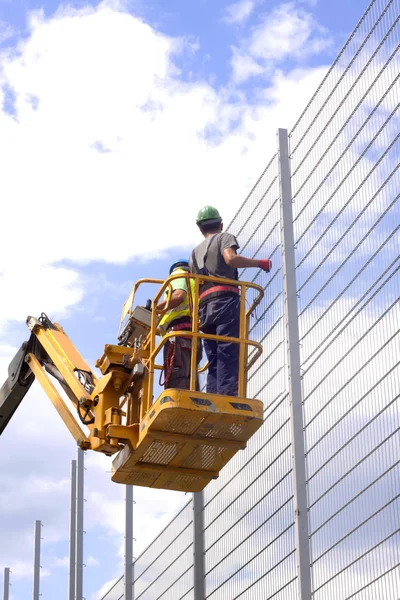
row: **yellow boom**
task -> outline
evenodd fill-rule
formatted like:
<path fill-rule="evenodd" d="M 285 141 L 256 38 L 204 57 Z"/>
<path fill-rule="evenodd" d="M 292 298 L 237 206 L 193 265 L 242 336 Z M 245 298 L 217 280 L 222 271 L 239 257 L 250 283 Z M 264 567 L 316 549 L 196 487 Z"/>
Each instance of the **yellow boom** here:
<path fill-rule="evenodd" d="M 261 345 L 248 339 L 249 316 L 263 296 L 262 288 L 254 284 L 237 281 L 225 282 L 240 288 L 240 338 L 230 338 L 201 333 L 198 315 L 199 287 L 203 281 L 218 281 L 214 278 L 187 274 L 195 283 L 192 312 L 192 331 L 174 331 L 159 339 L 157 325 L 159 316 L 155 307 L 172 280 L 183 275 L 175 274 L 165 281 L 144 279 L 137 282 L 123 307 L 118 345 L 107 344 L 102 355 L 96 363 L 102 376 L 96 377 L 59 324 L 52 323 L 43 313 L 39 319 L 28 317 L 26 322 L 32 336 L 23 345 L 10 365 L 8 379 L 0 390 L 0 435 L 5 428 L 33 381 L 36 377 L 80 447 L 115 456 L 113 463 L 112 480 L 118 483 L 191 492 L 202 490 L 211 480 L 217 478 L 221 469 L 247 442 L 263 422 L 263 406 L 260 401 L 246 398 L 247 372 L 262 352 Z M 167 340 L 180 335 L 239 343 L 239 367 L 238 398 L 196 391 L 197 369 L 197 343 L 192 345 L 190 390 L 166 389 L 154 400 L 154 373 L 164 367 L 156 362 Z M 159 288 L 149 308 L 133 307 L 137 289 L 144 283 L 157 284 Z M 246 311 L 246 292 L 249 288 L 256 291 L 256 298 Z M 249 361 L 249 348 L 253 350 Z"/>

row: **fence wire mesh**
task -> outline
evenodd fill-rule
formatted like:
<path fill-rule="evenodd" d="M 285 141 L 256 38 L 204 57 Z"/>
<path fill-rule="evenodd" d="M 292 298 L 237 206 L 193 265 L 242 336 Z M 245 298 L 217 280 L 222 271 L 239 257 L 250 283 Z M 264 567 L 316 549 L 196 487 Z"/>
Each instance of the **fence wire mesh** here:
<path fill-rule="evenodd" d="M 399 172 L 400 142 L 399 77 L 400 0 L 376 0 L 371 2 L 340 54 L 290 133 L 291 169 L 304 415 L 312 586 L 314 600 L 400 600 L 400 471 L 399 294 L 400 243 Z M 238 237 L 244 256 L 273 259 L 272 275 L 252 270 L 242 272 L 240 277 L 263 285 L 266 296 L 250 322 L 251 337 L 263 344 L 263 355 L 249 373 L 248 395 L 263 400 L 265 421 L 263 428 L 204 491 L 204 533 L 206 598 L 212 600 L 297 599 L 295 516 L 281 257 L 280 202 L 278 158 L 275 154 L 227 229 Z M 193 507 L 190 501 L 135 563 L 134 600 L 189 600 L 193 598 Z M 103 600 L 122 600 L 121 579 Z"/>
<path fill-rule="evenodd" d="M 134 562 L 134 596 L 135 600 L 193 600 L 193 538 L 192 534 L 193 514 L 193 503 L 192 498 L 178 513 L 169 524 L 142 553 Z M 121 577 L 107 593 L 103 596 L 102 600 L 123 600 L 124 596 L 123 587 L 123 578 Z"/>
<path fill-rule="evenodd" d="M 206 597 L 215 600 L 265 598 L 293 598 L 296 575 L 294 557 L 294 515 L 291 476 L 291 459 L 289 413 L 286 381 L 283 315 L 282 273 L 280 251 L 280 221 L 279 180 L 277 156 L 274 156 L 238 213 L 228 227 L 243 242 L 240 251 L 253 258 L 270 257 L 275 265 L 271 276 L 254 269 L 241 273 L 241 278 L 263 285 L 266 297 L 250 323 L 251 336 L 263 344 L 263 355 L 248 375 L 248 395 L 262 400 L 264 404 L 265 425 L 250 441 L 245 452 L 238 454 L 225 468 L 217 481 L 211 483 L 205 490 Z"/>
<path fill-rule="evenodd" d="M 400 445 L 399 384 L 398 369 L 400 358 L 399 327 L 399 162 L 400 150 L 399 73 L 400 3 L 395 1 L 377 1 L 371 3 L 356 29 L 292 131 L 290 137 L 299 302 L 299 317 L 308 480 L 309 514 L 314 598 L 361 599 L 381 598 L 397 600 L 400 592 L 400 476 L 398 452 Z"/>

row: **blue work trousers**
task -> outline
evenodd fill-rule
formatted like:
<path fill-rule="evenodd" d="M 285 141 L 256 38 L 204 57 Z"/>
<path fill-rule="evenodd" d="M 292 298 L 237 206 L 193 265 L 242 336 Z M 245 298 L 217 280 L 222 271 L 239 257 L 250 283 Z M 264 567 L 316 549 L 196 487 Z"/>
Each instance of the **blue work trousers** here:
<path fill-rule="evenodd" d="M 220 342 L 204 339 L 204 347 L 209 363 L 207 381 L 207 392 L 212 393 L 233 396 L 238 396 L 239 343 L 230 342 Z M 226 295 L 214 298 L 199 307 L 199 315 L 201 323 L 201 331 L 205 333 L 239 338 L 240 304 L 239 295 Z"/>

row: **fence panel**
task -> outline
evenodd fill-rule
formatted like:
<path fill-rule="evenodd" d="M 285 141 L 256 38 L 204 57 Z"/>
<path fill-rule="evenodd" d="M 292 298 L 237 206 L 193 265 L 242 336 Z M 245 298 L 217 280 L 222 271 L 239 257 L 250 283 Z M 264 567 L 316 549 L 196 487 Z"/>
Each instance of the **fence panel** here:
<path fill-rule="evenodd" d="M 295 545 L 289 411 L 286 381 L 283 313 L 278 156 L 274 156 L 238 213 L 228 227 L 229 231 L 237 236 L 241 247 L 240 252 L 252 258 L 272 258 L 274 270 L 270 276 L 259 270 L 248 269 L 241 273 L 241 278 L 258 283 L 265 288 L 265 297 L 250 324 L 251 336 L 263 344 L 263 355 L 249 373 L 248 396 L 263 400 L 265 409 L 265 425 L 250 441 L 245 452 L 239 454 L 224 468 L 218 480 L 206 487 L 205 495 L 206 597 L 213 600 L 266 598 L 291 599 L 296 597 Z"/>
<path fill-rule="evenodd" d="M 372 3 L 291 133 L 292 179 L 295 213 L 301 352 L 303 373 L 305 429 L 314 598 L 398 600 L 400 593 L 400 474 L 398 452 L 400 446 L 399 381 L 400 342 L 399 337 L 399 234 L 400 220 L 399 199 L 400 133 L 399 75 L 400 5 L 398 1 L 377 1 Z"/>
<path fill-rule="evenodd" d="M 134 562 L 134 600 L 193 600 L 193 503 L 191 499 L 177 514 L 168 525 Z M 101 600 L 123 600 L 123 582 L 122 577 Z"/>

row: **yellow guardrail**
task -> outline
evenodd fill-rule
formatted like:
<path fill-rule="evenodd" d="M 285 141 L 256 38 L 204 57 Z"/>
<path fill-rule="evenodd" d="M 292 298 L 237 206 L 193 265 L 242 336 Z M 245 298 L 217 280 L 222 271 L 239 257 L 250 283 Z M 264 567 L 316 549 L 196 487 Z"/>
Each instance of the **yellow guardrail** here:
<path fill-rule="evenodd" d="M 202 333 L 200 329 L 199 318 L 199 291 L 200 285 L 206 282 L 221 284 L 221 278 L 185 273 L 187 274 L 178 273 L 170 276 L 165 280 L 146 278 L 138 280 L 124 305 L 120 323 L 120 327 L 127 316 L 132 313 L 132 309 L 136 294 L 140 286 L 144 284 L 157 284 L 161 286 L 152 300 L 151 330 L 145 342 L 145 346 L 149 349 L 149 358 L 145 361 L 149 372 L 148 386 L 143 390 L 141 414 L 145 414 L 150 407 L 153 401 L 154 374 L 156 369 L 162 369 L 161 365 L 156 364 L 156 358 L 168 340 L 173 337 L 186 336 L 196 340 L 201 339 L 208 339 L 223 342 L 239 343 L 238 397 L 246 397 L 247 371 L 256 361 L 262 352 L 262 346 L 257 342 L 248 339 L 248 321 L 250 316 L 263 297 L 264 292 L 260 285 L 243 281 L 223 279 L 223 284 L 238 287 L 240 291 L 239 332 L 239 338 Z M 187 278 L 187 286 L 190 291 L 190 279 L 194 280 L 194 294 L 192 300 L 192 331 L 173 331 L 164 335 L 157 344 L 156 339 L 159 334 L 157 327 L 157 319 L 169 309 L 169 302 L 172 294 L 169 294 L 166 307 L 162 312 L 157 312 L 156 307 L 162 296 L 168 288 L 172 291 L 171 282 L 175 279 Z M 196 387 L 197 374 L 206 370 L 207 364 L 197 370 L 197 344 L 192 344 L 190 390 L 195 391 Z M 255 290 L 258 294 L 246 311 L 246 292 L 251 289 Z M 249 346 L 257 349 L 248 364 L 247 360 L 248 350 Z"/>

